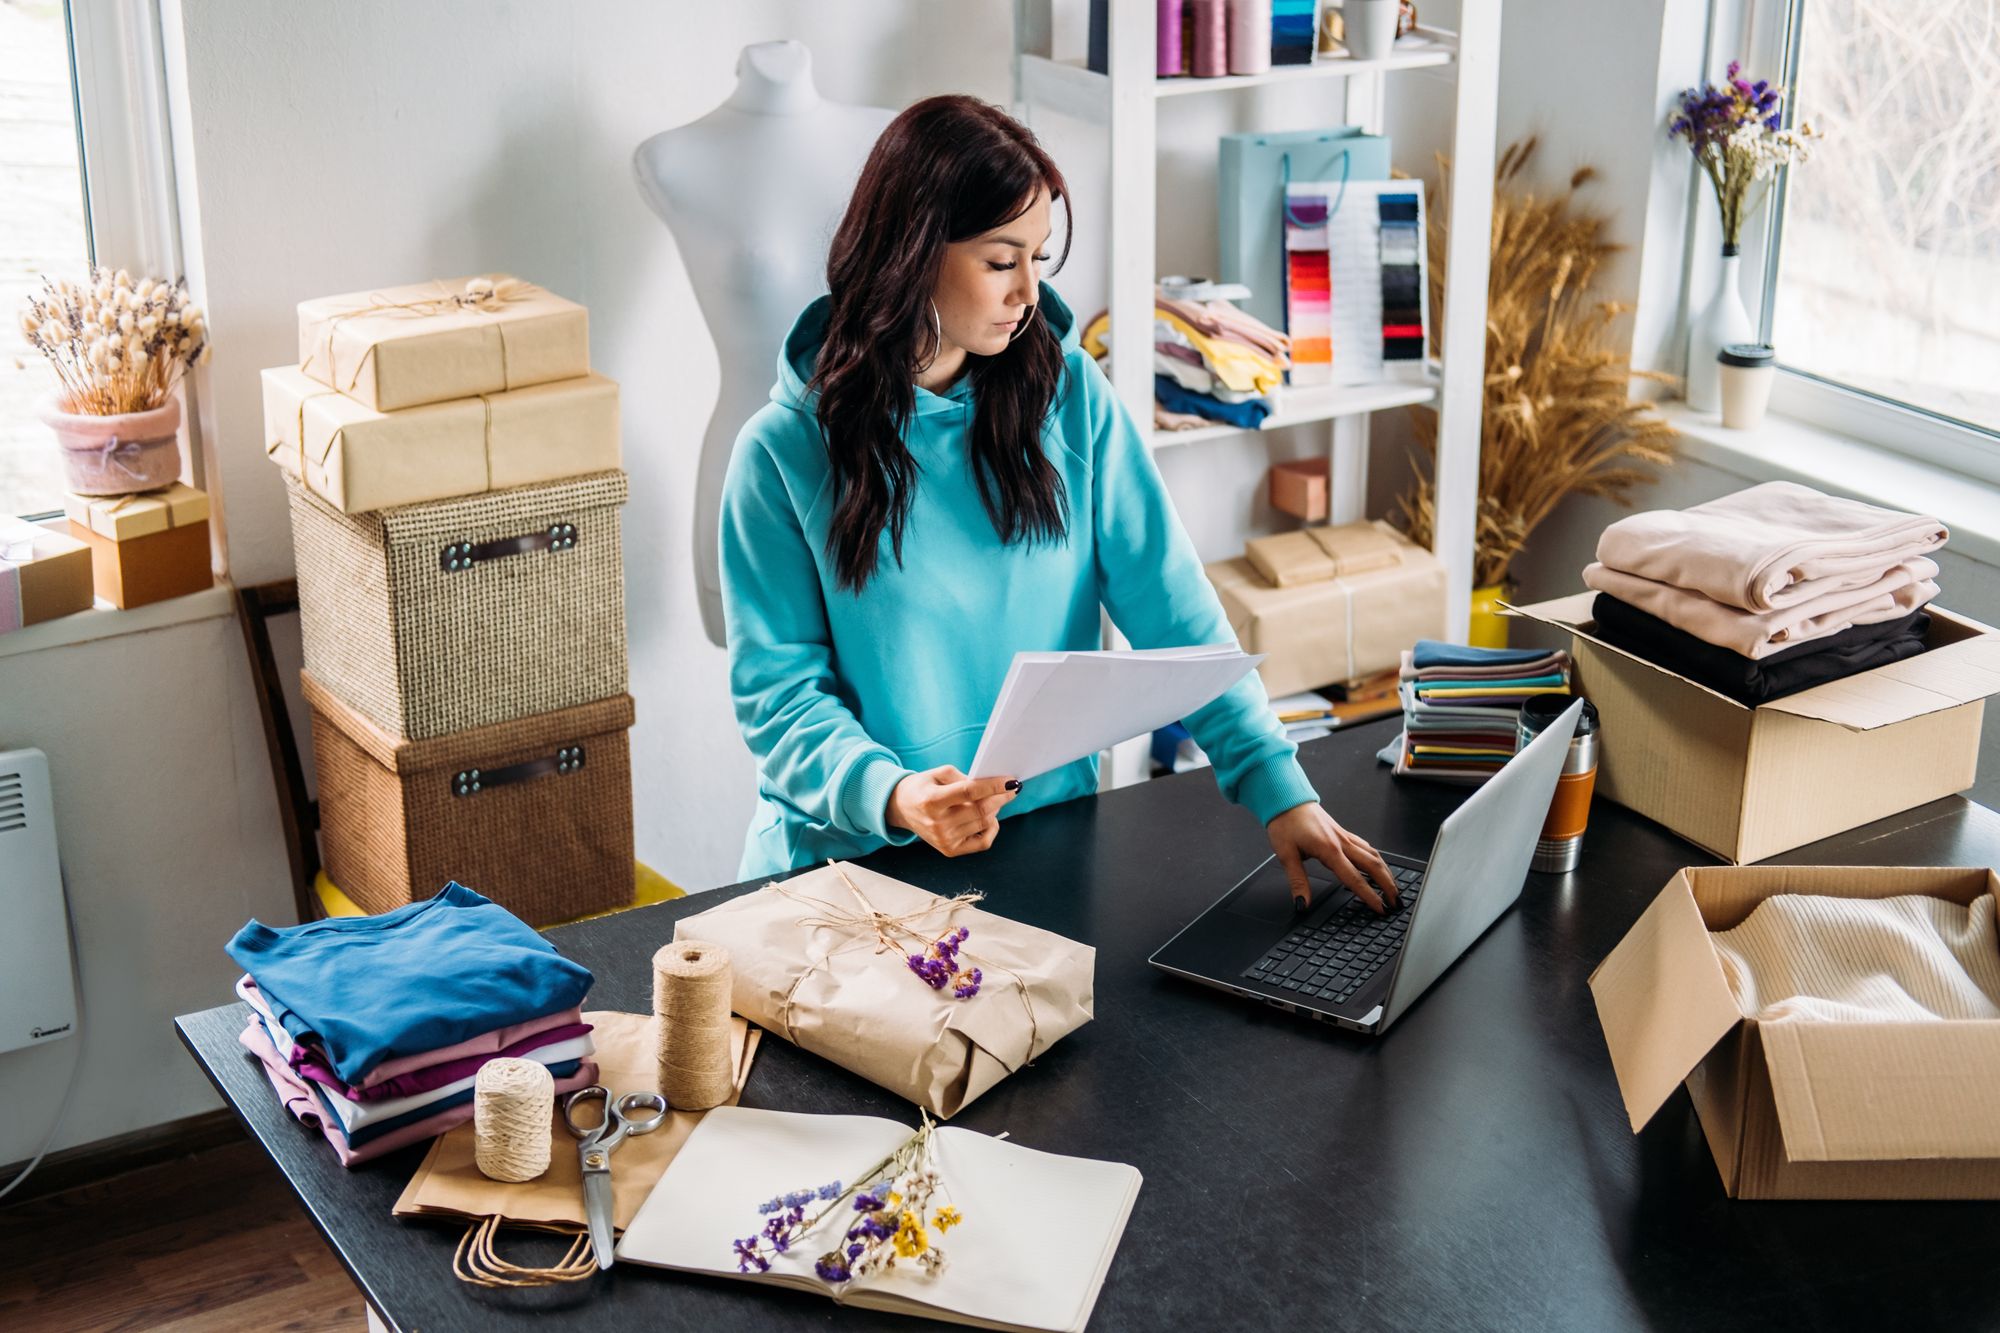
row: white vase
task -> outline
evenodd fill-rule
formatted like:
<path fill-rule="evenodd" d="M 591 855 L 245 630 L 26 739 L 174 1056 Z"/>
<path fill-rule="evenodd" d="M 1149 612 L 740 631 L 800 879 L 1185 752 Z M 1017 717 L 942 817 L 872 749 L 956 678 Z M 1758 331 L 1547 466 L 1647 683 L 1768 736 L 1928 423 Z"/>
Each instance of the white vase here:
<path fill-rule="evenodd" d="M 1688 339 L 1686 402 L 1696 412 L 1718 412 L 1720 399 L 1717 353 L 1726 344 L 1752 342 L 1756 334 L 1741 296 L 1739 281 L 1740 256 L 1727 248 L 1720 259 L 1714 292 L 1700 312 L 1691 320 Z"/>

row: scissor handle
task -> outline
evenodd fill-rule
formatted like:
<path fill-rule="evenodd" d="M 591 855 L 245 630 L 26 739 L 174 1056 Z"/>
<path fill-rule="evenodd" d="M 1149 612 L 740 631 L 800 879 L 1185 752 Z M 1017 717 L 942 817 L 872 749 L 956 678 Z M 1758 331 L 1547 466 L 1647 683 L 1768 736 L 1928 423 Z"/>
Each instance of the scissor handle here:
<path fill-rule="evenodd" d="M 626 1094 L 617 1100 L 617 1113 L 625 1133 L 635 1135 L 651 1132 L 662 1123 L 668 1112 L 668 1102 L 658 1093 L 635 1093 Z M 642 1111 L 651 1113 L 643 1115 L 637 1113 Z"/>
<path fill-rule="evenodd" d="M 577 1139 L 587 1140 L 600 1136 L 612 1128 L 614 1118 L 610 1092 L 605 1086 L 593 1084 L 570 1093 L 563 1101 L 563 1118 L 568 1129 Z M 579 1104 L 591 1100 L 602 1100 L 604 1108 L 602 1118 L 597 1124 L 587 1127 L 579 1126 L 573 1113 Z"/>

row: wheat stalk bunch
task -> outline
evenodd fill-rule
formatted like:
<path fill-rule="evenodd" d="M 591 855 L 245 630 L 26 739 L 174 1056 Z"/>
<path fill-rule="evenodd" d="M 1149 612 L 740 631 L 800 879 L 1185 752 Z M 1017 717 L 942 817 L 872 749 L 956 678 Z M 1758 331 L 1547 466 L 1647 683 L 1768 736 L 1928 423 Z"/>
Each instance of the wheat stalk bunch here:
<path fill-rule="evenodd" d="M 42 292 L 28 296 L 21 313 L 21 331 L 26 341 L 49 360 L 59 381 L 58 406 L 65 412 L 92 415 L 115 415 L 159 408 L 187 369 L 207 359 L 209 344 L 203 313 L 190 299 L 185 283 L 134 277 L 127 271 L 93 267 L 86 282 L 44 279 Z"/>
<path fill-rule="evenodd" d="M 1548 199 L 1520 189 L 1516 181 L 1538 144 L 1534 138 L 1507 147 L 1496 169 L 1475 548 L 1475 582 L 1500 584 L 1531 534 L 1565 496 L 1575 493 L 1607 496 L 1625 503 L 1629 488 L 1655 479 L 1648 467 L 1672 463 L 1678 435 L 1646 404 L 1629 398 L 1632 378 L 1671 381 L 1666 375 L 1632 370 L 1627 355 L 1613 349 L 1609 331 L 1630 306 L 1596 298 L 1590 289 L 1602 261 L 1619 248 L 1604 239 L 1607 217 L 1577 208 L 1576 195 L 1595 175 L 1588 166 L 1574 173 L 1565 192 Z M 1415 541 L 1430 546 L 1435 522 L 1434 480 L 1420 465 L 1414 488 L 1398 500 L 1398 519 Z M 1427 239 L 1431 307 L 1442 308 L 1447 230 L 1442 185 Z M 1414 413 L 1419 442 L 1435 466 L 1437 418 L 1433 410 Z"/>

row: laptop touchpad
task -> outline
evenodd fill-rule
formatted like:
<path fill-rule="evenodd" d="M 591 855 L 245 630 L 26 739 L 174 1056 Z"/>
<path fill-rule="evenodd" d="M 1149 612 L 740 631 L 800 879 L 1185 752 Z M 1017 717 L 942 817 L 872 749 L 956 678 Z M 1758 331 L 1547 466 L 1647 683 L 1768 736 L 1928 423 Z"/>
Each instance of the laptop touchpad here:
<path fill-rule="evenodd" d="M 1289 923 L 1305 916 L 1295 909 L 1284 867 L 1273 859 L 1241 886 L 1227 901 L 1224 910 L 1230 914 L 1273 924 Z M 1314 907 L 1321 907 L 1333 896 L 1345 893 L 1345 889 L 1331 873 L 1315 862 L 1307 862 L 1306 873 L 1312 886 Z"/>

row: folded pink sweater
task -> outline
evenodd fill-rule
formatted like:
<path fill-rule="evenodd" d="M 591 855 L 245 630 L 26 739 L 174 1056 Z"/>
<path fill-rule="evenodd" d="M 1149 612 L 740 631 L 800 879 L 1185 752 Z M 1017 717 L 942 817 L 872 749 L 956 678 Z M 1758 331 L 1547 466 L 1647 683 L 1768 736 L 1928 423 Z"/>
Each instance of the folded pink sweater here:
<path fill-rule="evenodd" d="M 1631 515 L 1605 528 L 1596 551 L 1599 563 L 1624 573 L 1701 594 L 1725 605 L 1755 612 L 1794 608 L 1833 594 L 1868 588 L 1893 568 L 1943 547 L 1949 532 L 1940 520 L 1828 495 L 1796 483 L 1773 480 L 1681 511 L 1661 510 Z"/>
<path fill-rule="evenodd" d="M 1596 591 L 1608 593 L 1701 639 L 1755 660 L 1798 644 L 1825 637 L 1858 624 L 1872 624 L 1900 618 L 1924 606 L 1938 594 L 1937 565 L 1925 557 L 1902 562 L 1865 587 L 1829 593 L 1799 605 L 1760 612 L 1742 610 L 1693 591 L 1633 575 L 1597 562 L 1582 571 L 1585 584 Z"/>

